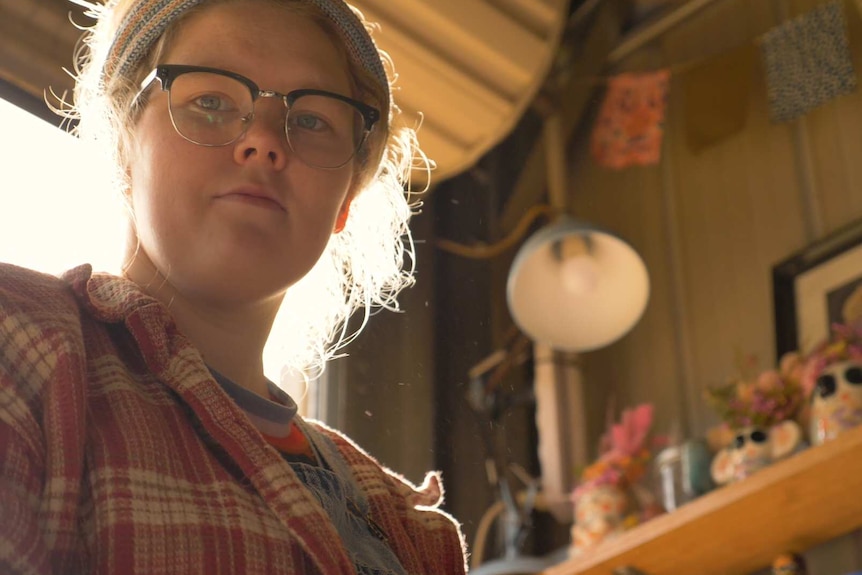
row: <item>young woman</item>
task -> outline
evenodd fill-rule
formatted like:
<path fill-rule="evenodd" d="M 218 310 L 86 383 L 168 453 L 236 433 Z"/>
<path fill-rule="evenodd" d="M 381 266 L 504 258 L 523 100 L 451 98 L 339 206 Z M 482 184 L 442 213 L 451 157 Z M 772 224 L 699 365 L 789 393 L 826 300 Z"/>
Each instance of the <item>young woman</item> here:
<path fill-rule="evenodd" d="M 91 7 L 99 22 L 89 33 L 76 93 L 81 134 L 106 144 L 115 158 L 117 183 L 129 207 L 130 237 L 122 278 L 78 267 L 57 278 L 10 266 L 0 266 L 0 573 L 214 574 L 218 573 L 427 574 L 462 573 L 465 568 L 462 538 L 456 522 L 439 510 L 442 490 L 435 474 L 419 489 L 384 469 L 344 437 L 321 425 L 300 419 L 293 401 L 264 374 L 263 349 L 274 328 L 298 334 L 281 356 L 293 367 L 315 369 L 346 335 L 341 327 L 356 307 L 392 303 L 394 295 L 409 279 L 402 262 L 409 209 L 401 187 L 412 157 L 410 133 L 391 127 L 395 113 L 384 63 L 359 15 L 340 0 L 114 0 L 104 7 Z"/>

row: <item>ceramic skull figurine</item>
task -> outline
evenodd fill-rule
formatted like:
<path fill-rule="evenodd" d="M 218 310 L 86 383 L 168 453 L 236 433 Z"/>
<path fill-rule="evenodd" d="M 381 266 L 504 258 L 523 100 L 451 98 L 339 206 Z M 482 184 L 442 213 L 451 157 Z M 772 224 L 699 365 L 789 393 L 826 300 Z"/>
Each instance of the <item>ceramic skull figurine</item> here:
<path fill-rule="evenodd" d="M 795 421 L 789 420 L 775 425 L 767 430 L 756 428 L 746 428 L 739 430 L 730 446 L 720 450 L 713 460 L 711 466 L 711 474 L 715 482 L 720 485 L 740 480 L 775 461 L 793 453 L 802 443 L 802 430 Z"/>
<path fill-rule="evenodd" d="M 862 423 L 862 362 L 851 360 L 833 363 L 824 368 L 817 377 L 811 400 L 811 409 L 809 431 L 811 443 L 817 445 L 834 438 L 844 431 Z"/>

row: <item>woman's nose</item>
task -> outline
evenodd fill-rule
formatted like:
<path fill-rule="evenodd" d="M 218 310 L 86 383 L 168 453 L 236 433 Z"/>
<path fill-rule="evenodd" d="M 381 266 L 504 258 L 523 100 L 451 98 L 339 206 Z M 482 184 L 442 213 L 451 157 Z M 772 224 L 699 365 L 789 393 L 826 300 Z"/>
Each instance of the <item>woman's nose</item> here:
<path fill-rule="evenodd" d="M 235 145 L 235 159 L 241 163 L 263 161 L 276 170 L 282 169 L 286 166 L 290 150 L 285 131 L 285 122 L 286 110 L 281 102 L 275 100 L 270 102 L 258 101 L 255 107 L 254 114 L 246 131 Z"/>

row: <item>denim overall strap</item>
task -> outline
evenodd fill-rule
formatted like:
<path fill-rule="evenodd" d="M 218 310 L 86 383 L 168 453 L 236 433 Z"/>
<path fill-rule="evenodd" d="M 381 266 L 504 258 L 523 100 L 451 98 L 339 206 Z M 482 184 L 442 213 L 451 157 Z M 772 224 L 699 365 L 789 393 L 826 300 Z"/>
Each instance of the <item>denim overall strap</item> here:
<path fill-rule="evenodd" d="M 354 480 L 350 469 L 331 441 L 297 417 L 296 423 L 312 444 L 325 464 L 317 466 L 291 462 L 291 467 L 306 487 L 313 493 L 332 520 L 342 539 L 343 544 L 356 566 L 358 575 L 407 575 L 388 542 L 386 535 L 371 517 L 368 501 Z"/>

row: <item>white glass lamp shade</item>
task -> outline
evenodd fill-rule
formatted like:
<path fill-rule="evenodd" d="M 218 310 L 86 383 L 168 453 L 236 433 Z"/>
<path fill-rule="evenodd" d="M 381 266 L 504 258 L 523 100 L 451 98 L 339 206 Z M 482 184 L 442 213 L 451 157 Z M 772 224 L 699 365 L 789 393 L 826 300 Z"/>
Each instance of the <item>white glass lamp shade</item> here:
<path fill-rule="evenodd" d="M 564 217 L 540 230 L 527 240 L 516 255 L 508 276 L 507 299 L 511 314 L 518 327 L 533 340 L 562 351 L 588 351 L 611 344 L 630 330 L 642 316 L 648 300 L 650 288 L 646 266 L 635 250 L 627 243 L 609 232 L 587 223 Z"/>

